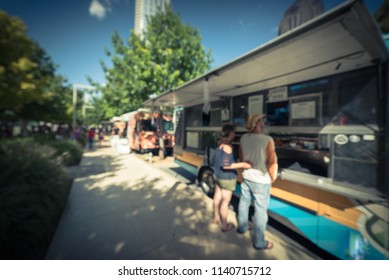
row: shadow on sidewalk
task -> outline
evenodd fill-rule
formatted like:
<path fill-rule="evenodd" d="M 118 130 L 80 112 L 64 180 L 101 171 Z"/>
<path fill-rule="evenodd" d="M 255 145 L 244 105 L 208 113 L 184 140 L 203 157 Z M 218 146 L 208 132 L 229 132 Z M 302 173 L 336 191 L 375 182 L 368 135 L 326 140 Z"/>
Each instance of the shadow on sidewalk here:
<path fill-rule="evenodd" d="M 277 235 L 281 234 L 287 236 L 291 235 L 294 240 L 295 238 L 299 244 L 307 248 L 308 250 L 312 250 L 315 254 L 320 255 L 324 253 L 316 248 L 318 247 L 308 240 L 304 238 L 298 236 L 289 229 L 280 226 L 274 219 L 270 214 L 269 219 L 268 230 Z M 212 200 L 214 195 L 205 195 L 197 184 L 196 181 L 196 176 L 181 167 L 171 167 L 167 168 L 168 172 L 174 174 L 175 177 L 182 180 L 186 184 L 201 193 L 205 196 Z M 230 217 L 230 220 L 237 219 L 238 214 L 239 210 L 239 197 L 233 196 L 229 206 L 230 210 L 234 212 L 234 216 Z M 249 222 L 252 226 L 252 219 L 255 211 L 253 206 L 250 206 L 249 211 Z M 293 258 L 299 255 L 297 250 L 292 250 L 292 252 L 288 253 L 288 257 Z M 252 229 L 249 233 L 251 239 L 253 236 L 253 232 Z"/>
<path fill-rule="evenodd" d="M 88 152 L 83 154 L 84 155 L 79 166 L 72 166 L 67 168 L 68 178 L 71 179 L 82 178 L 90 176 L 97 175 L 108 172 L 115 172 L 119 170 L 121 165 L 120 162 L 120 155 L 116 156 L 108 155 L 97 155 L 92 152 Z"/>
<path fill-rule="evenodd" d="M 77 176 L 72 189 L 70 198 L 52 243 L 46 255 L 46 259 L 279 259 L 303 259 L 307 256 L 296 249 L 272 251 L 260 252 L 254 250 L 247 235 L 239 235 L 234 232 L 222 233 L 218 227 L 212 224 L 212 203 L 198 190 L 161 173 L 143 175 L 145 166 L 138 161 L 127 167 L 127 155 L 109 155 L 105 153 L 92 152 L 84 155 L 80 168 L 75 171 Z"/>

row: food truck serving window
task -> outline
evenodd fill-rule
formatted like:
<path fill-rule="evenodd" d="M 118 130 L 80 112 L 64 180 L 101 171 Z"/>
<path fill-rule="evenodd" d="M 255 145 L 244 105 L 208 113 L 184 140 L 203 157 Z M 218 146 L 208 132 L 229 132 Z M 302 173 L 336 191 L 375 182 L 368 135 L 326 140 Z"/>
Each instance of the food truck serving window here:
<path fill-rule="evenodd" d="M 376 73 L 374 68 L 368 68 L 350 72 L 292 85 L 288 86 L 288 97 L 292 104 L 303 102 L 294 106 L 295 111 L 298 117 L 291 112 L 291 125 L 294 126 L 321 126 L 329 124 L 344 125 L 360 125 L 366 123 L 376 123 L 376 106 L 377 88 Z M 308 118 L 308 116 L 313 117 L 313 112 L 317 118 Z M 315 101 L 315 106 L 311 101 Z M 290 108 L 290 111 L 294 109 Z"/>
<path fill-rule="evenodd" d="M 293 126 L 320 126 L 323 124 L 322 119 L 322 93 L 312 93 L 314 94 L 309 94 L 302 96 L 298 96 L 290 99 L 290 112 L 291 110 L 290 119 L 290 124 Z"/>
<path fill-rule="evenodd" d="M 269 124 L 269 125 L 280 126 L 287 126 L 289 123 L 289 101 L 281 101 L 279 102 L 275 102 L 267 103 L 266 110 L 267 120 Z"/>
<path fill-rule="evenodd" d="M 185 110 L 185 127 L 199 127 L 203 126 L 202 113 L 202 105 L 197 105 L 199 106 L 195 106 L 183 109 Z"/>
<path fill-rule="evenodd" d="M 264 96 L 267 91 L 260 91 L 258 92 L 254 92 L 246 95 L 234 97 L 233 102 L 234 106 L 233 107 L 233 123 L 238 126 L 245 126 L 245 121 L 248 115 L 258 114 L 262 114 L 264 111 Z"/>
<path fill-rule="evenodd" d="M 211 108 L 209 114 L 203 114 L 203 105 L 198 105 L 186 108 L 185 109 L 185 119 L 186 127 L 202 127 L 207 126 L 205 127 L 211 126 L 216 127 L 222 125 L 222 110 L 226 108 L 226 103 L 222 100 L 220 100 L 211 102 Z"/>
<path fill-rule="evenodd" d="M 300 83 L 234 97 L 234 122 L 242 126 L 250 108 L 250 96 L 264 95 L 264 112 L 267 116 L 269 126 L 268 133 L 275 139 L 280 168 L 287 169 L 307 174 L 331 178 L 336 182 L 342 182 L 351 187 L 360 187 L 371 188 L 377 186 L 377 171 L 378 145 L 376 140 L 363 140 L 364 135 L 357 135 L 360 127 L 362 132 L 372 128 L 372 135 L 377 121 L 377 73 L 374 67 L 362 69 L 321 78 Z M 334 142 L 335 136 L 340 133 L 344 134 L 348 142 L 341 146 Z M 379 139 L 373 135 L 370 139 Z M 354 131 L 347 134 L 347 130 Z"/>

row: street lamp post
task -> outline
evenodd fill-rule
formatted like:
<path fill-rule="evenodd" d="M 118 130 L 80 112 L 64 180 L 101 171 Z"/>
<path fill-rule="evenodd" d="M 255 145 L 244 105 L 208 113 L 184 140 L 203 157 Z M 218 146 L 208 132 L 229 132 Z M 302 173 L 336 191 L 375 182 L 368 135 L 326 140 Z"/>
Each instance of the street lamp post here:
<path fill-rule="evenodd" d="M 95 90 L 95 87 L 87 85 L 77 84 L 73 84 L 73 112 L 72 125 L 73 131 L 76 127 L 77 123 L 76 114 L 77 96 L 77 89 L 84 89 L 91 90 Z"/>

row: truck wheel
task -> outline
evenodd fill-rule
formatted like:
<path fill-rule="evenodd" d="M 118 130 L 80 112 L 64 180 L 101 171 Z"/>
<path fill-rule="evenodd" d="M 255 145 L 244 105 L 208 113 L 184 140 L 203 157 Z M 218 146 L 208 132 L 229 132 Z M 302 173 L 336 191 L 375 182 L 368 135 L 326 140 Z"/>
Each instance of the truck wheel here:
<path fill-rule="evenodd" d="M 199 183 L 199 184 L 202 190 L 206 195 L 211 196 L 214 194 L 215 189 L 216 185 L 215 178 L 213 172 L 210 168 L 204 168 L 200 171 L 198 179 Z"/>

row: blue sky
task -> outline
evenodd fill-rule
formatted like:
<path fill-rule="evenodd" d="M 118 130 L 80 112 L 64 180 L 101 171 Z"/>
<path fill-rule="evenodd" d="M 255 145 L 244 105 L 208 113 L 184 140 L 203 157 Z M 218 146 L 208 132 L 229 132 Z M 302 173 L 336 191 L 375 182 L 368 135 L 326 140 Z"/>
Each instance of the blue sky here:
<path fill-rule="evenodd" d="M 111 44 L 110 38 L 115 29 L 123 38 L 127 38 L 130 31 L 134 26 L 134 14 L 135 0 L 0 0 L 0 10 L 4 10 L 9 14 L 20 18 L 28 25 L 28 34 L 42 46 L 59 66 L 58 73 L 63 74 L 72 83 L 78 83 L 87 84 L 86 77 L 88 75 L 100 83 L 104 83 L 104 75 L 98 60 L 102 59 L 109 63 L 104 53 L 104 48 L 110 48 Z M 285 10 L 295 1 L 293 0 L 172 0 L 173 8 L 180 13 L 183 22 L 200 29 L 204 46 L 211 49 L 214 61 L 212 66 L 217 67 L 264 43 L 277 36 L 277 28 Z M 372 14 L 376 11 L 384 0 L 364 0 Z M 326 10 L 332 8 L 344 0 L 322 0 Z"/>

